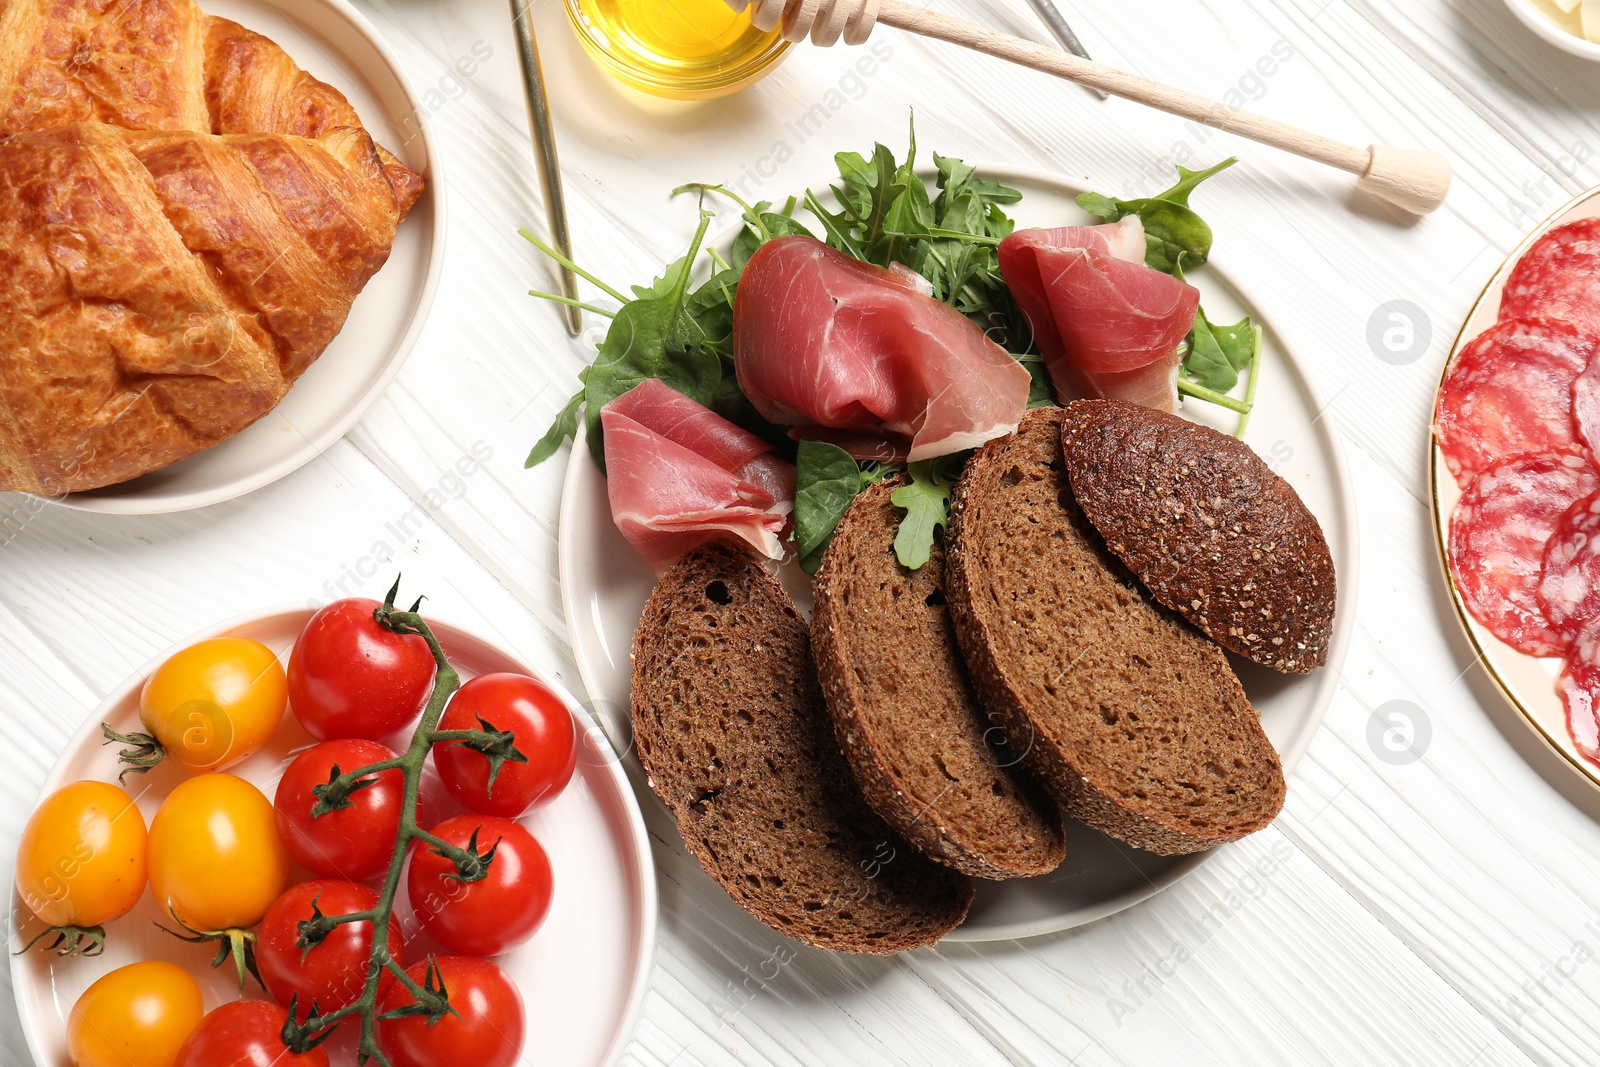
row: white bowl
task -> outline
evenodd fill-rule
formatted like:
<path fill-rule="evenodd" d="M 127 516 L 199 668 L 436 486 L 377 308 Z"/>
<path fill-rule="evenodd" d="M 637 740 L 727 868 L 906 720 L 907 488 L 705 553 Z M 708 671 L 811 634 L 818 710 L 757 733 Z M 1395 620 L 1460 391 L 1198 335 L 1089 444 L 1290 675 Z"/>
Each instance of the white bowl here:
<path fill-rule="evenodd" d="M 1591 60 L 1600 61 L 1600 45 L 1586 40 L 1576 30 L 1578 16 L 1575 11 L 1571 16 L 1563 15 L 1550 0 L 1506 0 L 1506 4 L 1515 15 L 1535 33 L 1553 45 L 1572 54 Z"/>

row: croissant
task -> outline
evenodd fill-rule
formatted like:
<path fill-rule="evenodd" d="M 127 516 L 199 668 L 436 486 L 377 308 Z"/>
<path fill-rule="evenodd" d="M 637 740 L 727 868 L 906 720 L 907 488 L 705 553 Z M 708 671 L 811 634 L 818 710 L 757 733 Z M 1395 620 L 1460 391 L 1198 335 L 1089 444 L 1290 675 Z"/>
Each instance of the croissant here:
<path fill-rule="evenodd" d="M 343 95 L 303 71 L 272 41 L 181 0 L 0 0 L 0 489 L 59 494 L 111 485 L 154 471 L 238 433 L 270 411 L 342 328 L 354 299 L 389 256 L 398 227 L 423 190 L 422 178 L 374 142 Z"/>

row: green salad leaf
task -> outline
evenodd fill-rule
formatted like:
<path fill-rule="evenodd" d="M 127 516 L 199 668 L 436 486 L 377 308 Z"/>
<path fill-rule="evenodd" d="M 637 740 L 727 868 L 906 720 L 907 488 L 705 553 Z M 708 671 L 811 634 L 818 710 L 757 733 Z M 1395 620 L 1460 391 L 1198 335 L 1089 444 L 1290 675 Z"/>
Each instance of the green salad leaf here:
<path fill-rule="evenodd" d="M 581 385 L 528 455 L 529 467 L 551 458 L 575 433 L 582 416 L 594 460 L 605 467 L 600 409 L 647 378 L 656 378 L 797 458 L 797 476 L 793 539 L 805 570 L 815 573 L 842 515 L 865 486 L 904 470 L 911 478 L 891 498 L 905 512 L 894 543 L 898 559 L 910 569 L 926 564 L 939 529 L 947 523 L 950 495 L 967 454 L 903 465 L 859 463 L 843 450 L 823 441 L 792 442 L 786 428 L 768 423 L 741 390 L 733 370 L 733 312 L 741 273 L 760 246 L 779 237 L 814 232 L 794 216 L 801 206 L 815 221 L 816 235 L 848 256 L 886 268 L 898 263 L 928 280 L 934 296 L 970 318 L 1019 360 L 1030 373 L 1029 408 L 1054 405 L 1054 390 L 1029 328 L 999 269 L 998 244 L 1016 228 L 1006 208 L 1022 199 L 1019 191 L 984 177 L 961 159 L 934 154 L 932 185 L 918 174 L 914 121 L 903 161 L 881 143 L 869 155 L 843 151 L 834 157 L 840 175 L 829 206 L 809 192 L 779 208 L 769 201 L 749 202 L 725 186 L 696 183 L 673 191 L 726 197 L 740 208 L 743 225 L 725 259 L 710 248 L 710 277 L 698 285 L 691 283 L 712 215 L 703 208 L 689 251 L 649 284 L 620 293 L 529 233 L 523 234 L 554 260 L 572 269 L 621 305 L 616 311 L 585 303 L 578 306 L 613 320 L 592 364 L 579 373 Z M 1202 266 L 1211 252 L 1212 230 L 1188 204 L 1195 187 L 1237 161 L 1231 158 L 1203 171 L 1178 167 L 1178 182 L 1155 197 L 1125 200 L 1087 192 L 1078 203 L 1105 223 L 1138 214 L 1146 230 L 1146 264 L 1181 278 L 1185 268 Z M 1179 377 L 1180 392 L 1246 413 L 1253 398 L 1262 331 L 1247 318 L 1231 326 L 1213 324 L 1202 310 L 1188 339 Z M 1251 366 L 1248 396 L 1243 402 L 1226 395 Z M 534 295 L 574 304 L 555 293 Z"/>
<path fill-rule="evenodd" d="M 937 529 L 948 526 L 951 492 L 971 451 L 908 464 L 907 470 L 911 482 L 894 490 L 890 503 L 907 511 L 897 531 L 894 546 L 897 558 L 902 565 L 912 570 L 922 567 L 929 560 Z"/>
<path fill-rule="evenodd" d="M 579 375 L 584 388 L 566 403 L 555 423 L 530 453 L 526 466 L 531 466 L 551 456 L 567 438 L 575 434 L 577 404 L 584 406 L 590 447 L 596 463 L 604 470 L 604 453 L 600 416 L 603 406 L 647 379 L 656 378 L 707 407 L 711 405 L 723 375 L 722 361 L 704 325 L 704 314 L 687 314 L 690 268 L 703 240 L 712 215 L 704 211 L 689 253 L 672 264 L 648 286 L 633 286 L 634 299 L 625 302 L 615 316 L 594 362 Z M 530 234 L 524 235 L 554 253 Z"/>
<path fill-rule="evenodd" d="M 1202 310 L 1197 312 L 1194 330 L 1190 338 L 1190 349 L 1183 363 L 1183 369 L 1192 380 L 1209 389 L 1222 393 L 1228 392 L 1236 386 L 1240 372 L 1251 362 L 1257 342 L 1255 326 L 1248 316 L 1232 326 L 1211 324 Z"/>
<path fill-rule="evenodd" d="M 794 507 L 794 540 L 802 567 L 809 574 L 815 574 L 835 529 L 853 500 L 863 489 L 863 476 L 858 462 L 844 449 L 827 442 L 806 440 L 799 443 L 797 458 L 797 483 Z"/>
<path fill-rule="evenodd" d="M 1001 275 L 996 252 L 1000 240 L 1011 233 L 1015 225 L 1003 208 L 1022 199 L 1019 191 L 977 176 L 975 168 L 956 158 L 934 155 L 936 195 L 917 172 L 914 123 L 905 160 L 897 161 L 892 151 L 882 144 L 875 145 L 871 158 L 849 151 L 835 156 L 842 182 L 831 187 L 839 210 L 831 210 L 808 192 L 803 205 L 818 220 L 827 243 L 853 257 L 885 267 L 897 262 L 915 271 L 932 285 L 934 297 L 951 305 L 978 323 L 997 343 L 1013 352 L 1027 352 L 1032 336 Z"/>
<path fill-rule="evenodd" d="M 1202 181 L 1237 163 L 1235 156 L 1205 170 L 1193 171 L 1178 165 L 1179 180 L 1173 187 L 1152 197 L 1129 200 L 1122 200 L 1091 192 L 1078 197 L 1079 205 L 1105 223 L 1115 222 L 1129 215 L 1137 215 L 1144 226 L 1146 238 L 1146 265 L 1166 273 L 1174 273 L 1182 267 L 1198 267 L 1207 261 L 1213 241 L 1212 231 L 1208 224 L 1188 206 L 1189 196 Z"/>
<path fill-rule="evenodd" d="M 575 438 L 578 418 L 586 396 L 586 390 L 580 389 L 565 404 L 548 430 L 534 446 L 525 464 L 529 468 L 536 466 L 553 456 L 569 440 Z M 588 367 L 580 375 L 580 381 L 588 374 Z"/>

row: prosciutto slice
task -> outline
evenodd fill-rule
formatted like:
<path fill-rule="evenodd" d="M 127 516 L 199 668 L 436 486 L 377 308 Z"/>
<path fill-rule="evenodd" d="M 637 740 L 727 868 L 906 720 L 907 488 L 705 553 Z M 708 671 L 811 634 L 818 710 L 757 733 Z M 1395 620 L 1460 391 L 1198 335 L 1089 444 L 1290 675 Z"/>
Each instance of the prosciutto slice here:
<path fill-rule="evenodd" d="M 856 260 L 812 238 L 796 234 L 767 242 L 748 261 L 738 286 L 734 312 L 735 361 L 739 385 L 758 411 L 771 422 L 792 427 L 792 437 L 829 439 L 860 459 L 926 459 L 974 447 L 1013 431 L 1026 409 L 1031 376 L 969 319 L 924 292 L 926 282 L 907 270 L 891 271 Z"/>
<path fill-rule="evenodd" d="M 631 545 L 658 570 L 700 544 L 726 534 L 740 538 L 772 559 L 785 554 L 780 535 L 792 511 L 796 476 L 793 466 L 781 459 L 770 445 L 656 379 L 648 379 L 605 405 L 601 412 L 609 497 L 614 522 Z"/>
<path fill-rule="evenodd" d="M 1179 346 L 1193 327 L 1199 303 L 1198 289 L 1146 265 L 1143 227 L 1135 215 L 1105 226 L 1020 230 L 1001 241 L 998 258 L 1003 276 L 1030 324 L 1060 399 L 1105 398 L 1126 400 L 1169 412 L 1176 410 Z"/>

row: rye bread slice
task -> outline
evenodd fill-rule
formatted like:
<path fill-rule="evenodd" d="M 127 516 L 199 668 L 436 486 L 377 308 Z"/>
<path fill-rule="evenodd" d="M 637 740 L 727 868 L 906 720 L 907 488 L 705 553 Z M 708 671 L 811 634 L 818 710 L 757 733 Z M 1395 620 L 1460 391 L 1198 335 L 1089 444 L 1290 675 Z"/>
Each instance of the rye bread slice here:
<path fill-rule="evenodd" d="M 1159 854 L 1185 854 L 1237 839 L 1268 825 L 1284 804 L 1285 786 L 1281 765 L 1222 650 L 1172 613 L 1147 599 L 1130 573 L 1110 554 L 1073 500 L 1060 449 L 1061 410 L 1043 409 L 1028 413 L 1014 435 L 990 442 L 970 460 L 954 495 L 946 588 L 955 630 L 977 690 L 988 708 L 1006 719 L 1011 747 L 1024 750 L 1026 764 L 1074 817 L 1110 836 Z"/>
<path fill-rule="evenodd" d="M 812 645 L 836 738 L 868 803 L 899 833 L 930 857 L 970 876 L 994 879 L 1035 876 L 1055 869 L 1065 856 L 1064 832 L 1059 808 L 1004 748 L 989 744 L 1005 734 L 976 698 L 956 644 L 943 591 L 944 550 L 937 542 L 926 565 L 912 572 L 898 563 L 893 544 L 903 512 L 891 503 L 891 494 L 907 480 L 903 476 L 870 487 L 856 498 L 835 531 L 813 588 Z"/>
<path fill-rule="evenodd" d="M 637 750 L 653 788 L 672 813 L 691 854 L 740 906 L 778 932 L 819 947 L 848 952 L 887 954 L 934 943 L 963 920 L 973 895 L 970 879 L 932 862 L 894 833 L 865 802 L 837 745 L 817 680 L 805 624 L 783 587 L 747 547 L 720 541 L 698 548 L 666 571 L 645 608 L 633 645 L 632 714 Z"/>
<path fill-rule="evenodd" d="M 1321 527 L 1292 487 L 1238 438 L 1169 414 L 1121 401 L 1089 400 L 1067 404 L 1063 420 L 1063 452 L 1074 497 L 1110 549 L 1137 575 L 1158 601 L 1181 614 L 1219 644 L 1262 665 L 1285 673 L 1307 673 L 1326 664 L 1336 602 L 1335 568 Z"/>

